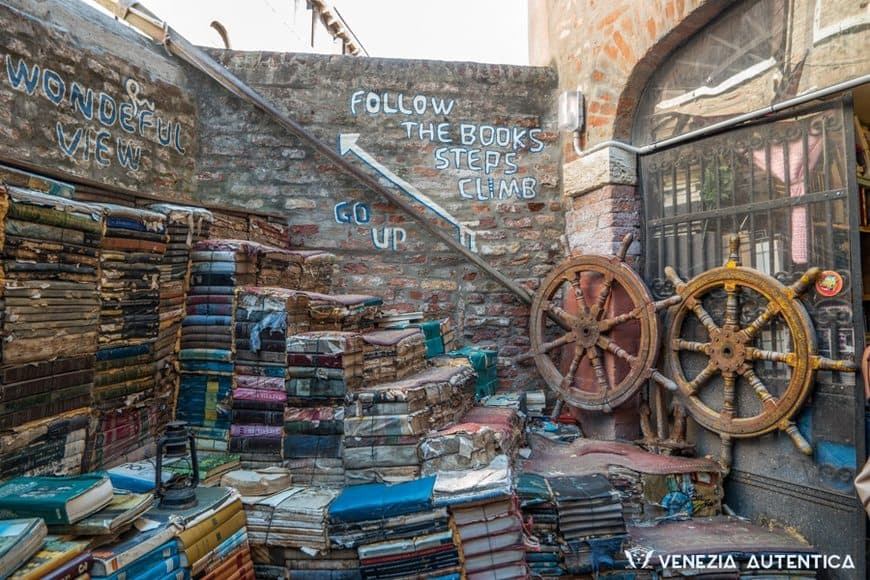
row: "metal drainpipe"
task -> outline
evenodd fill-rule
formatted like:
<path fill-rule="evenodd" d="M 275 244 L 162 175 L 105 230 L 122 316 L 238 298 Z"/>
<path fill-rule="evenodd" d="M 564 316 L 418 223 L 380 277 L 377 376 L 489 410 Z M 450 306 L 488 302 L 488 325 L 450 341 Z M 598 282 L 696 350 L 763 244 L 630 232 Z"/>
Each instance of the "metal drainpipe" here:
<path fill-rule="evenodd" d="M 703 128 L 647 145 L 639 147 L 617 140 L 604 141 L 584 150 L 580 146 L 580 130 L 573 131 L 573 147 L 576 155 L 580 158 L 609 147 L 615 147 L 636 155 L 641 155 L 727 129 L 748 121 L 754 120 L 770 114 L 814 100 L 823 98 L 870 82 L 870 74 L 868 74 L 821 89 L 747 113 L 739 115 Z"/>

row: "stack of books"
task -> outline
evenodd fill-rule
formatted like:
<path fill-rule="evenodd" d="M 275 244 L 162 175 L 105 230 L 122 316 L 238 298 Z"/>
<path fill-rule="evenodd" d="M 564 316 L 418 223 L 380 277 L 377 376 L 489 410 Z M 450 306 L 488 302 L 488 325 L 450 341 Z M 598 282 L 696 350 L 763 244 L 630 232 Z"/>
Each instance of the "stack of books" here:
<path fill-rule="evenodd" d="M 363 485 L 345 488 L 329 508 L 330 538 L 333 544 L 345 549 L 356 548 L 363 577 L 399 577 L 408 576 L 437 577 L 461 573 L 459 549 L 454 540 L 446 508 L 435 508 L 432 504 L 432 493 L 436 478 L 430 477 L 393 485 L 383 484 Z"/>
<path fill-rule="evenodd" d="M 87 432 L 91 417 L 89 407 L 26 423 L 0 433 L 0 479 L 6 479 L 18 476 L 55 474 L 60 475 L 76 474 L 80 472 L 85 453 Z"/>
<path fill-rule="evenodd" d="M 317 293 L 327 294 L 331 292 L 335 275 L 336 255 L 327 252 L 316 250 L 293 250 L 293 253 L 302 259 L 302 273 L 299 288 L 306 291 Z"/>
<path fill-rule="evenodd" d="M 423 333 L 425 338 L 426 358 L 432 358 L 438 356 L 444 355 L 448 352 L 454 350 L 455 334 L 451 320 L 448 318 L 444 319 L 418 322 L 410 322 L 394 321 L 382 323 L 382 326 L 389 328 L 419 328 Z M 385 316 L 384 320 L 394 318 Z"/>
<path fill-rule="evenodd" d="M 4 300 L 2 362 L 5 367 L 70 357 L 92 356 L 96 349 L 99 326 L 99 248 L 103 238 L 103 208 L 15 187 L 0 188 L 0 212 L 5 215 L 2 246 L 4 262 Z M 20 408 L 15 416 L 3 411 L 2 425 L 19 424 L 75 408 L 69 405 L 84 401 L 79 390 L 55 400 L 48 399 Z M 65 384 L 68 390 L 92 381 Z M 38 396 L 43 392 L 36 389 L 30 396 Z"/>
<path fill-rule="evenodd" d="M 382 299 L 374 296 L 351 294 L 331 295 L 309 292 L 310 304 L 309 309 L 311 329 L 319 331 L 351 331 L 358 332 L 369 329 L 374 328 L 381 315 Z"/>
<path fill-rule="evenodd" d="M 61 473 L 78 473 L 84 453 L 80 439 L 68 437 L 70 433 L 47 433 L 42 427 L 59 416 L 90 411 L 93 401 L 94 366 L 99 322 L 99 267 L 98 248 L 102 238 L 103 212 L 99 207 L 14 187 L 0 187 L 0 217 L 3 221 L 3 305 L 0 321 L 2 332 L 0 379 L 0 437 L 12 436 L 16 441 L 13 446 L 0 445 L 0 477 L 57 470 Z"/>
<path fill-rule="evenodd" d="M 308 296 L 295 291 L 281 288 L 246 287 L 237 290 L 235 310 L 234 341 L 236 358 L 232 396 L 232 419 L 229 449 L 240 454 L 244 467 L 253 468 L 281 464 L 284 456 L 284 427 L 287 404 L 287 337 L 308 329 Z"/>
<path fill-rule="evenodd" d="M 110 204 L 99 204 L 106 211 L 106 230 L 100 249 L 101 274 L 100 285 L 100 327 L 98 361 L 94 392 L 95 406 L 98 410 L 95 437 L 89 455 L 89 468 L 95 469 L 122 461 L 126 454 L 152 445 L 157 431 L 157 418 L 171 414 L 171 406 L 156 399 L 156 367 L 153 355 L 159 327 L 159 270 L 166 248 L 166 219 L 164 214 Z M 115 409 L 123 407 L 128 411 L 120 421 L 114 414 Z"/>
<path fill-rule="evenodd" d="M 256 244 L 226 240 L 204 240 L 195 244 L 191 256 L 191 283 L 187 298 L 186 314 L 182 326 L 179 356 L 181 371 L 179 394 L 176 417 L 192 425 L 197 435 L 198 447 L 203 450 L 226 451 L 228 447 L 230 420 L 230 407 L 234 365 L 233 345 L 234 299 L 236 288 L 256 284 L 256 254 L 252 252 Z"/>
<path fill-rule="evenodd" d="M 523 519 L 531 522 L 530 531 L 535 541 L 526 545 L 526 560 L 534 577 L 550 578 L 566 575 L 562 547 L 562 540 L 559 534 L 557 509 L 553 494 L 546 477 L 542 475 L 528 472 L 519 472 L 515 486 Z"/>
<path fill-rule="evenodd" d="M 255 557 L 254 562 L 271 566 L 271 561 L 258 560 L 258 547 L 269 548 L 295 548 L 313 555 L 326 553 L 329 549 L 329 542 L 327 532 L 327 515 L 328 507 L 338 495 L 339 491 L 335 489 L 308 487 L 292 487 L 267 496 L 244 496 L 243 500 L 248 522 L 248 535 Z"/>
<path fill-rule="evenodd" d="M 474 392 L 477 400 L 480 400 L 490 396 L 494 395 L 498 387 L 497 360 L 497 351 L 469 346 L 460 349 L 447 352 L 446 356 L 464 361 L 473 368 L 477 376 Z"/>
<path fill-rule="evenodd" d="M 420 371 L 425 367 L 426 354 L 425 339 L 422 331 L 416 328 L 384 330 L 370 332 L 363 335 L 364 347 L 364 382 L 369 385 L 398 380 Z"/>
<path fill-rule="evenodd" d="M 303 333 L 287 337 L 287 378 L 288 407 L 285 413 L 285 464 L 292 470 L 296 482 L 302 484 L 340 485 L 344 483 L 343 442 L 344 399 L 347 392 L 360 386 L 363 379 L 363 341 L 357 333 L 320 331 Z"/>
<path fill-rule="evenodd" d="M 476 469 L 487 465 L 498 455 L 503 454 L 511 458 L 515 457 L 520 445 L 523 434 L 523 426 L 521 417 L 514 409 L 482 406 L 476 406 L 471 408 L 459 422 L 427 434 L 420 444 L 420 454 L 422 461 L 422 474 L 433 475 L 445 470 Z"/>
<path fill-rule="evenodd" d="M 263 287 L 273 287 L 297 290 L 301 290 L 302 266 L 304 259 L 295 252 L 272 246 L 264 245 L 258 253 L 258 268 L 256 285 Z"/>
<path fill-rule="evenodd" d="M 559 532 L 566 544 L 565 555 L 566 570 L 573 574 L 591 573 L 597 570 L 593 555 L 599 562 L 604 558 L 612 562 L 622 556 L 623 546 L 627 538 L 627 531 L 618 494 L 612 487 L 607 477 L 600 473 L 578 476 L 548 477 L 548 482 L 553 493 L 557 511 Z"/>
<path fill-rule="evenodd" d="M 526 565 L 522 520 L 513 497 L 510 463 L 508 456 L 500 455 L 487 465 L 478 469 L 458 471 L 443 471 L 438 474 L 433 494 L 435 506 L 449 505 L 453 526 L 459 538 L 463 555 L 463 570 L 467 578 L 475 579 L 494 578 L 504 579 L 529 577 L 529 571 Z"/>
<path fill-rule="evenodd" d="M 185 298 L 189 284 L 190 256 L 193 244 L 208 237 L 209 227 L 214 219 L 213 214 L 208 210 L 201 208 L 162 203 L 149 206 L 149 210 L 166 215 L 167 247 L 160 266 L 159 313 L 159 330 L 153 353 L 158 372 L 157 396 L 166 401 L 171 407 L 171 412 L 165 415 L 166 418 L 174 417 L 178 383 L 178 366 L 177 355 L 181 324 L 185 309 Z"/>
<path fill-rule="evenodd" d="M 349 393 L 344 422 L 344 464 L 348 485 L 381 481 L 392 482 L 408 481 L 421 476 L 421 462 L 418 451 L 419 442 L 430 430 L 443 428 L 450 423 L 460 419 L 472 404 L 469 385 L 473 383 L 474 375 L 469 367 L 431 367 L 413 376 L 400 381 L 362 388 Z"/>

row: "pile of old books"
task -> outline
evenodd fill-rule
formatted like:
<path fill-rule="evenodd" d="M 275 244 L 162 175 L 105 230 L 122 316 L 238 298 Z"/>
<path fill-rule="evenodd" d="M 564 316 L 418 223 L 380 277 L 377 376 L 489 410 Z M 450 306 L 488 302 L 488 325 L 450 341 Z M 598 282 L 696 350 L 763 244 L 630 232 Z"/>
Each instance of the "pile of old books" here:
<path fill-rule="evenodd" d="M 516 492 L 519 502 L 523 519 L 529 522 L 532 541 L 526 547 L 526 560 L 530 569 L 534 576 L 544 578 L 561 576 L 565 574 L 564 559 L 562 549 L 563 543 L 558 531 L 558 515 L 552 491 L 546 478 L 542 475 L 525 472 L 519 472 L 516 483 Z"/>
<path fill-rule="evenodd" d="M 185 298 L 189 283 L 190 257 L 193 244 L 208 237 L 209 227 L 214 218 L 210 211 L 200 208 L 162 203 L 150 205 L 148 209 L 166 215 L 167 247 L 160 266 L 159 313 L 159 330 L 153 354 L 157 369 L 157 396 L 167 402 L 171 412 L 165 415 L 169 419 L 174 418 L 178 384 L 178 342 L 185 310 Z"/>
<path fill-rule="evenodd" d="M 420 440 L 431 430 L 436 430 L 460 419 L 472 404 L 469 385 L 474 381 L 474 372 L 467 366 L 430 367 L 413 376 L 399 381 L 357 389 L 348 394 L 344 422 L 344 465 L 348 484 L 407 481 L 419 477 L 421 472 L 421 462 L 418 451 Z"/>
<path fill-rule="evenodd" d="M 266 496 L 247 496 L 243 498 L 247 515 L 249 539 L 255 556 L 255 563 L 270 566 L 285 566 L 284 558 L 280 556 L 273 562 L 269 550 L 274 548 L 299 550 L 310 555 L 322 555 L 329 551 L 329 541 L 327 535 L 327 509 L 340 492 L 334 489 L 294 486 Z"/>
<path fill-rule="evenodd" d="M 153 443 L 158 417 L 171 415 L 171 406 L 158 407 L 154 398 L 156 383 L 156 367 L 153 355 L 159 324 L 159 269 L 166 247 L 165 215 L 154 212 L 109 204 L 100 204 L 106 211 L 106 231 L 101 245 L 100 316 L 100 330 L 94 393 L 95 406 L 98 410 L 95 434 L 89 454 L 89 467 L 93 469 L 119 461 L 129 452 L 142 450 Z"/>
<path fill-rule="evenodd" d="M 425 367 L 426 351 L 424 335 L 418 328 L 409 328 L 407 329 L 383 330 L 370 332 L 363 335 L 364 347 L 364 380 L 367 385 L 399 380 L 419 371 Z"/>
<path fill-rule="evenodd" d="M 464 362 L 473 368 L 477 376 L 474 391 L 477 400 L 481 400 L 494 394 L 498 387 L 497 364 L 497 351 L 468 346 L 458 350 L 449 351 L 445 356 Z"/>
<path fill-rule="evenodd" d="M 297 290 L 302 289 L 301 283 L 303 258 L 296 253 L 289 250 L 272 246 L 263 245 L 256 249 L 258 256 L 257 286 L 270 287 L 276 287 Z"/>
<path fill-rule="evenodd" d="M 468 411 L 459 422 L 427 434 L 420 444 L 420 456 L 422 460 L 422 474 L 433 475 L 444 470 L 475 469 L 488 465 L 497 455 L 504 455 L 514 459 L 519 448 L 523 433 L 522 417 L 515 409 L 502 407 L 475 406 Z"/>
<path fill-rule="evenodd" d="M 432 494 L 435 478 L 430 477 L 393 485 L 383 484 L 371 484 L 345 488 L 329 508 L 329 535 L 332 545 L 345 549 L 356 549 L 359 559 L 359 566 L 363 578 L 409 577 L 458 577 L 461 571 L 459 550 L 450 527 L 447 509 L 433 507 Z"/>
<path fill-rule="evenodd" d="M 65 473 L 78 472 L 84 450 L 65 434 L 48 433 L 42 428 L 56 416 L 75 410 L 87 411 L 91 406 L 99 317 L 99 275 L 98 248 L 102 238 L 103 212 L 101 208 L 27 190 L 10 187 L 0 189 L 0 215 L 5 215 L 2 246 L 4 262 L 2 333 L 2 365 L 0 373 L 0 437 L 11 435 L 17 443 L 11 446 L 0 446 L 0 475 L 37 472 L 54 469 Z"/>
<path fill-rule="evenodd" d="M 81 467 L 86 446 L 86 440 L 90 418 L 90 408 L 82 408 L 34 421 L 3 431 L 0 435 L 0 480 L 17 476 L 54 474 L 63 475 L 79 473 Z"/>
<path fill-rule="evenodd" d="M 350 332 L 315 331 L 290 336 L 287 342 L 287 378 L 288 407 L 285 419 L 285 464 L 292 469 L 297 482 L 339 485 L 344 483 L 343 441 L 344 415 L 343 403 L 347 392 L 361 387 L 363 380 L 363 341 L 360 335 Z"/>
<path fill-rule="evenodd" d="M 444 355 L 448 352 L 454 350 L 455 334 L 451 320 L 447 318 L 440 320 L 426 321 L 409 323 L 407 322 L 390 322 L 381 324 L 387 328 L 418 328 L 424 333 L 425 343 L 426 358 Z M 392 317 L 384 317 L 385 321 Z"/>
<path fill-rule="evenodd" d="M 463 555 L 463 569 L 467 578 L 472 579 L 497 578 L 502 579 L 529 577 L 529 572 L 525 562 L 525 553 L 522 520 L 513 496 L 510 460 L 506 455 L 498 455 L 488 464 L 477 469 L 454 471 L 443 471 L 438 473 L 433 492 L 433 499 L 436 506 L 449 506 L 453 526 L 460 541 Z"/>
<path fill-rule="evenodd" d="M 547 481 L 553 493 L 557 513 L 559 533 L 565 542 L 564 553 L 566 571 L 572 574 L 587 574 L 595 572 L 605 565 L 612 568 L 617 558 L 621 558 L 627 533 L 621 502 L 606 476 L 601 474 L 552 477 Z"/>
<path fill-rule="evenodd" d="M 309 292 L 310 303 L 309 310 L 311 329 L 323 331 L 361 331 L 374 328 L 381 314 L 382 299 L 374 296 L 353 294 L 339 295 L 331 295 Z"/>
<path fill-rule="evenodd" d="M 229 449 L 240 454 L 245 467 L 280 465 L 284 457 L 284 440 L 285 410 L 287 406 L 287 337 L 308 329 L 308 299 L 305 294 L 281 288 L 245 287 L 238 290 L 236 296 L 234 333 L 235 361 L 234 383 L 232 395 L 232 420 Z"/>
<path fill-rule="evenodd" d="M 332 290 L 336 260 L 335 255 L 327 252 L 316 250 L 293 250 L 293 253 L 301 258 L 302 262 L 302 271 L 300 284 L 299 288 L 311 292 L 327 294 Z"/>
<path fill-rule="evenodd" d="M 236 288 L 256 284 L 256 256 L 249 243 L 224 240 L 204 240 L 195 244 L 191 259 L 191 282 L 187 300 L 186 316 L 183 320 L 179 356 L 181 373 L 176 417 L 194 426 L 199 448 L 222 451 L 227 449 L 229 436 L 231 396 L 234 366 L 233 341 L 234 299 Z"/>

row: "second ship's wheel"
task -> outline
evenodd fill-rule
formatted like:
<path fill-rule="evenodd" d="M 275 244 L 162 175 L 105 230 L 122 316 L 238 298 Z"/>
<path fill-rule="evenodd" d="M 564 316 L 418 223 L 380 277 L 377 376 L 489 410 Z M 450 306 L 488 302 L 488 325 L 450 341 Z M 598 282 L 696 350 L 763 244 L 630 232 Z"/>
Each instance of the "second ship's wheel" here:
<path fill-rule="evenodd" d="M 652 378 L 670 389 L 677 387 L 654 369 L 659 343 L 658 310 L 679 302 L 679 296 L 655 303 L 642 280 L 624 260 L 633 236 L 627 235 L 616 257 L 580 255 L 566 261 L 547 276 L 533 300 L 530 319 L 530 332 L 532 351 L 536 365 L 548 385 L 556 391 L 565 402 L 583 409 L 609 412 L 632 397 L 646 380 Z"/>
<path fill-rule="evenodd" d="M 736 236 L 731 242 L 731 256 L 725 266 L 714 268 L 684 283 L 670 266 L 664 271 L 684 300 L 670 311 L 666 333 L 666 355 L 670 376 L 675 380 L 690 415 L 702 426 L 719 434 L 723 440 L 723 461 L 730 464 L 730 446 L 732 438 L 756 437 L 778 429 L 785 431 L 802 453 L 810 454 L 813 450 L 792 420 L 810 393 L 816 370 L 855 371 L 852 361 L 833 360 L 817 355 L 815 331 L 810 318 L 799 298 L 813 284 L 819 273 L 819 268 L 811 268 L 791 286 L 785 286 L 769 275 L 740 265 Z"/>

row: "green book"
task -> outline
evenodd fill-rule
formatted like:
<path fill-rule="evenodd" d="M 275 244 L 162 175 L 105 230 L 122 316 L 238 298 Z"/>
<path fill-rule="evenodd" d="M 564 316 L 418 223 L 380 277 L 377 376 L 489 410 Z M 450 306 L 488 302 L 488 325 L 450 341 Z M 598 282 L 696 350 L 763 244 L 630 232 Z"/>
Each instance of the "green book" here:
<path fill-rule="evenodd" d="M 123 490 L 114 490 L 112 501 L 104 508 L 74 524 L 66 526 L 52 526 L 52 532 L 84 536 L 107 535 L 113 535 L 130 526 L 136 519 L 144 514 L 155 505 L 154 495 L 150 493 L 134 493 Z"/>
<path fill-rule="evenodd" d="M 26 519 L 0 519 L 0 579 L 6 578 L 40 550 L 47 535 L 47 531 L 44 521 L 39 518 L 28 518 Z"/>
<path fill-rule="evenodd" d="M 239 468 L 240 462 L 240 456 L 236 454 L 216 453 L 197 453 L 200 484 L 206 484 L 211 483 L 215 478 L 219 483 L 220 477 L 225 473 Z M 167 471 L 182 475 L 189 475 L 192 471 L 192 466 L 189 460 L 177 462 L 166 467 Z"/>
<path fill-rule="evenodd" d="M 105 471 L 75 476 L 52 477 L 48 476 L 36 477 L 21 477 L 13 479 L 0 486 L 0 517 L 42 517 L 47 525 L 67 525 L 75 523 L 100 510 L 112 501 L 113 487 Z"/>

